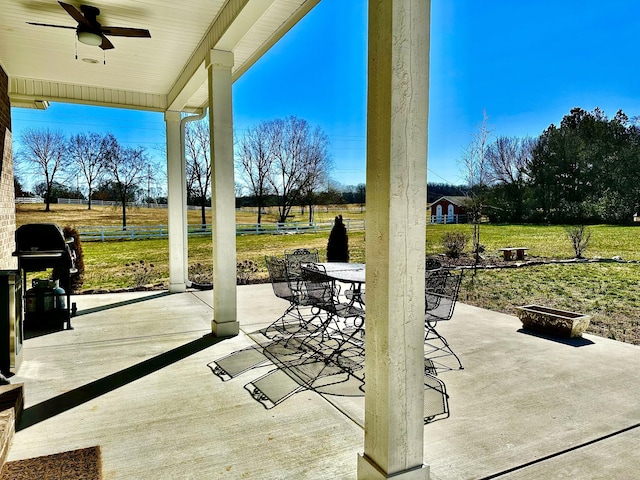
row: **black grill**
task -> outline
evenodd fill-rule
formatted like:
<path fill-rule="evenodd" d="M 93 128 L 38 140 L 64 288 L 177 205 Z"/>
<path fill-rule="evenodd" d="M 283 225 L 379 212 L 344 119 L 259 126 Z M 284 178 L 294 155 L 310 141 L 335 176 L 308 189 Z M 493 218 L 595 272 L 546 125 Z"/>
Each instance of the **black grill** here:
<path fill-rule="evenodd" d="M 52 267 L 55 280 L 59 280 L 66 292 L 66 309 L 58 309 L 47 312 L 28 312 L 24 320 L 29 320 L 31 315 L 32 320 L 60 320 L 67 323 L 67 328 L 71 330 L 70 313 L 70 304 L 71 274 L 76 272 L 74 254 L 68 246 L 73 242 L 73 238 L 65 239 L 62 231 L 56 224 L 39 223 L 21 225 L 15 232 L 16 251 L 12 254 L 18 258 L 18 269 L 22 271 L 24 279 L 23 284 L 26 285 L 26 276 L 28 272 L 44 271 Z"/>

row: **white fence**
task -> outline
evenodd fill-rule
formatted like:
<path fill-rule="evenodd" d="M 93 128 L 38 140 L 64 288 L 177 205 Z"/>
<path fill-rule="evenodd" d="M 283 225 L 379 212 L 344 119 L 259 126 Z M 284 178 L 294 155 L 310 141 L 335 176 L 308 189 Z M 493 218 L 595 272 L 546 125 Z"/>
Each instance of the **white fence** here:
<path fill-rule="evenodd" d="M 467 215 L 459 215 L 430 215 L 430 224 L 450 224 L 467 223 Z"/>
<path fill-rule="evenodd" d="M 41 197 L 15 197 L 15 203 L 18 204 L 23 204 L 44 203 L 44 199 Z"/>
<path fill-rule="evenodd" d="M 127 207 L 152 208 L 165 209 L 169 208 L 167 204 L 157 203 L 149 203 L 131 202 L 127 202 Z M 88 205 L 88 200 L 84 199 L 78 199 L 58 198 L 57 204 L 87 205 Z M 121 206 L 120 202 L 115 201 L 95 200 L 91 200 L 92 206 Z M 191 209 L 199 208 L 201 207 L 189 206 L 187 207 Z"/>
<path fill-rule="evenodd" d="M 126 202 L 128 207 L 148 208 L 165 209 L 169 208 L 167 203 L 149 203 L 131 202 Z M 57 203 L 63 204 L 88 205 L 88 200 L 84 199 L 75 199 L 59 198 Z M 92 200 L 92 206 L 121 206 L 121 203 L 116 201 Z M 187 210 L 200 210 L 202 206 L 191 205 L 187 205 Z M 206 206 L 205 209 L 209 211 L 211 207 Z"/>
<path fill-rule="evenodd" d="M 125 230 L 120 226 L 81 226 L 77 228 L 82 241 L 101 241 L 132 240 L 162 238 L 168 238 L 168 225 L 144 225 L 142 226 L 127 226 Z M 236 224 L 236 235 L 275 234 L 273 235 L 289 234 L 312 233 L 332 230 L 333 222 L 289 222 L 285 223 Z M 212 224 L 189 224 L 188 229 L 188 236 L 212 235 Z M 348 231 L 365 230 L 365 220 L 353 220 L 345 219 L 344 223 Z"/>

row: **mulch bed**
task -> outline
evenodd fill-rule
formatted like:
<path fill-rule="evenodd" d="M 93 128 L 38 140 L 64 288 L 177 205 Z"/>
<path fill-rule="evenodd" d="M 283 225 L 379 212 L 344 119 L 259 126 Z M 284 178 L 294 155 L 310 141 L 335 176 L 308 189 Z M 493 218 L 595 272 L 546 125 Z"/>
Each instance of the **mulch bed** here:
<path fill-rule="evenodd" d="M 472 254 L 464 254 L 457 258 L 449 258 L 444 254 L 430 256 L 429 258 L 436 259 L 445 267 L 451 268 L 468 269 L 476 268 L 483 269 L 506 268 L 516 268 L 547 264 L 589 263 L 603 262 L 612 263 L 639 263 L 635 260 L 627 261 L 617 258 L 603 258 L 597 257 L 586 259 L 587 258 L 580 259 L 576 258 L 568 259 L 558 259 L 543 257 L 536 257 L 526 256 L 524 261 L 514 260 L 506 260 L 501 256 L 483 256 L 476 262 Z"/>

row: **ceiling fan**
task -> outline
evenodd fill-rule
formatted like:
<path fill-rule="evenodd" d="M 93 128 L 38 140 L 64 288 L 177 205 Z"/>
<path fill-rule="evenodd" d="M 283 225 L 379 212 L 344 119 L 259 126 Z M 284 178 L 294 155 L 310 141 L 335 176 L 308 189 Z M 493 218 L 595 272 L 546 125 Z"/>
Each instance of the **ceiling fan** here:
<path fill-rule="evenodd" d="M 87 5 L 80 5 L 80 12 L 72 5 L 59 1 L 60 6 L 78 23 L 76 27 L 69 26 L 27 22 L 32 25 L 60 28 L 75 29 L 78 41 L 93 46 L 98 46 L 103 50 L 113 49 L 115 47 L 105 35 L 130 37 L 151 38 L 150 32 L 145 29 L 107 26 L 103 26 L 98 22 L 96 17 L 100 14 L 100 10 L 96 7 Z"/>

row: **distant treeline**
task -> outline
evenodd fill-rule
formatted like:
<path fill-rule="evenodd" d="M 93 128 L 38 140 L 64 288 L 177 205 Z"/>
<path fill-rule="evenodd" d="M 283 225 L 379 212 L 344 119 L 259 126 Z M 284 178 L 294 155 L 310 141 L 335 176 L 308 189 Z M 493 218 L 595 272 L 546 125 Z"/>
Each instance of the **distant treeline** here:
<path fill-rule="evenodd" d="M 469 190 L 466 186 L 459 185 L 455 185 L 444 183 L 428 183 L 427 192 L 427 202 L 430 203 L 434 202 L 440 198 L 444 196 L 466 196 Z"/>
<path fill-rule="evenodd" d="M 366 188 L 364 184 L 360 184 L 356 186 L 348 186 L 340 188 L 331 188 L 326 191 L 317 193 L 314 199 L 316 205 L 357 204 L 363 205 L 366 201 Z M 427 203 L 431 203 L 443 196 L 458 196 L 465 195 L 469 188 L 463 186 L 440 183 L 428 183 L 427 192 Z M 241 196 L 236 199 L 236 207 L 257 207 L 257 199 L 252 196 Z M 263 207 L 278 206 L 278 197 L 275 195 L 267 195 L 263 197 Z"/>
<path fill-rule="evenodd" d="M 366 186 L 361 185 L 332 188 L 325 192 L 320 192 L 316 197 L 317 205 L 354 204 L 358 205 L 366 203 Z M 428 191 L 427 202 L 431 203 L 443 196 L 458 196 L 465 195 L 469 189 L 463 186 L 440 183 L 428 183 Z M 57 182 L 53 182 L 50 188 L 50 197 L 52 202 L 56 203 L 58 198 L 86 200 L 86 196 L 77 188 Z M 97 186 L 92 195 L 92 200 L 105 201 L 118 201 L 118 194 L 113 182 L 106 181 Z M 168 202 L 165 196 L 145 198 L 141 189 L 132 189 L 127 198 L 127 202 L 134 202 L 138 198 L 144 203 L 153 203 L 164 204 Z M 236 204 L 237 208 L 246 207 L 257 207 L 256 197 L 248 196 L 236 197 Z M 266 195 L 264 202 L 265 207 L 278 206 L 278 197 L 274 195 Z M 23 191 L 17 179 L 15 183 L 16 197 L 26 197 L 34 194 L 32 193 Z M 46 187 L 42 182 L 34 187 L 34 193 L 39 196 L 44 196 Z M 203 201 L 199 198 L 188 197 L 188 205 L 200 205 Z M 205 201 L 206 206 L 211 206 L 211 199 L 208 195 Z"/>

